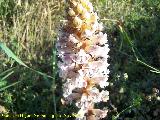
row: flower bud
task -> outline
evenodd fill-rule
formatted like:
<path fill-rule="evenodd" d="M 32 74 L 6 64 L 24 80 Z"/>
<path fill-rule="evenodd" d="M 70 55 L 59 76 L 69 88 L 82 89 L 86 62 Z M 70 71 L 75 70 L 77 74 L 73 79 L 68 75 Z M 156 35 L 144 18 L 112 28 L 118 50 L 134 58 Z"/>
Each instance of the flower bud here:
<path fill-rule="evenodd" d="M 77 8 L 78 13 L 81 14 L 82 13 L 84 8 L 83 8 L 82 4 L 78 4 L 76 8 Z"/>
<path fill-rule="evenodd" d="M 78 17 L 77 16 L 73 19 L 73 23 L 74 27 L 79 28 L 80 28 L 82 24 L 82 20 Z"/>
<path fill-rule="evenodd" d="M 72 11 L 74 10 L 70 8 L 68 12 L 68 13 L 71 17 L 76 15 L 74 11 Z"/>

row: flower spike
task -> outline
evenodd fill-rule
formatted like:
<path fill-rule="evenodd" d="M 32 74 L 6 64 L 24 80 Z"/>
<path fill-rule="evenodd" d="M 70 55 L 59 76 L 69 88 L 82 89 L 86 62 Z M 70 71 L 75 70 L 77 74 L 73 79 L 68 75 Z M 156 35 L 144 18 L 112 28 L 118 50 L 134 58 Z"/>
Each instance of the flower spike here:
<path fill-rule="evenodd" d="M 74 101 L 76 106 L 80 109 L 77 116 L 76 120 L 98 120 L 105 117 L 107 114 L 107 110 L 102 110 L 94 108 L 94 104 L 100 102 L 107 102 L 109 99 L 109 92 L 105 90 L 100 91 L 97 87 L 99 86 L 103 89 L 109 85 L 108 80 L 109 69 L 108 68 L 109 65 L 107 61 L 109 57 L 108 53 L 109 49 L 107 37 L 107 34 L 104 34 L 101 32 L 103 28 L 102 23 L 99 23 L 99 18 L 96 12 L 94 12 L 92 4 L 89 0 L 67 0 L 68 5 L 67 14 L 66 19 L 67 17 L 67 22 L 64 26 L 59 35 L 56 46 L 58 57 L 61 59 L 58 63 L 59 71 L 59 75 L 62 79 L 64 83 L 63 86 L 63 95 L 64 99 L 61 101 L 65 104 L 68 104 Z"/>

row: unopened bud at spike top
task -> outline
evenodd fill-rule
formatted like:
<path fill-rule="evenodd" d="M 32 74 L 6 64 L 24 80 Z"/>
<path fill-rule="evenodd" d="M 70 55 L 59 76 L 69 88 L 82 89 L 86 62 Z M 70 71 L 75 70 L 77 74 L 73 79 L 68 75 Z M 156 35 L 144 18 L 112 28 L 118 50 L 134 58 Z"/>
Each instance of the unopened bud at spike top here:
<path fill-rule="evenodd" d="M 70 8 L 68 12 L 69 15 L 71 16 L 75 16 L 75 11 L 74 13 L 73 9 Z"/>

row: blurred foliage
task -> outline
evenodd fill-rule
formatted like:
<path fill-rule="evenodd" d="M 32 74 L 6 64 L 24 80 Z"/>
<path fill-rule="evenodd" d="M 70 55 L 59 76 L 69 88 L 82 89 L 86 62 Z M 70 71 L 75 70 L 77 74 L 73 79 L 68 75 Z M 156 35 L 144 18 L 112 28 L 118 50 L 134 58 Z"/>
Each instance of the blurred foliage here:
<path fill-rule="evenodd" d="M 19 65 L 14 59 L 8 58 L 6 54 L 0 50 L 0 105 L 5 107 L 6 111 L 16 114 L 16 113 L 41 114 L 41 113 L 52 114 L 56 113 L 61 114 L 70 114 L 78 110 L 73 105 L 67 106 L 63 106 L 60 101 L 61 101 L 62 90 L 61 89 L 62 84 L 56 73 L 58 72 L 53 66 L 55 64 L 55 60 L 53 56 L 54 49 L 53 48 L 59 29 L 63 23 L 65 14 L 65 7 L 64 0 L 0 0 L 0 42 L 6 43 L 6 44 L 14 53 L 18 57 L 28 66 L 34 69 L 32 70 Z M 153 68 L 160 70 L 160 0 L 91 0 L 100 18 L 100 20 L 104 25 L 104 32 L 107 32 L 111 51 L 110 52 L 110 79 L 109 77 L 110 86 L 107 88 L 110 92 L 110 99 L 108 103 L 102 105 L 109 109 L 108 119 L 127 120 L 160 120 L 160 74 L 157 72 L 153 72 Z M 40 74 L 35 73 L 35 70 L 46 74 L 55 77 L 55 81 L 51 78 L 46 77 Z M 120 30 L 120 26 L 124 31 Z"/>

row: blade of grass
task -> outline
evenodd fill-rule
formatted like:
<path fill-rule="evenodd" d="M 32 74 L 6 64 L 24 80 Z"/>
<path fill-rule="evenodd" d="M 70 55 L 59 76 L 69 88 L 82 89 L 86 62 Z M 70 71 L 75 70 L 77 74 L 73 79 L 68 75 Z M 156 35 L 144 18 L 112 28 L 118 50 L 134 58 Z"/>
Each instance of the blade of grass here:
<path fill-rule="evenodd" d="M 7 81 L 5 79 L 9 77 L 10 75 L 14 73 L 14 71 L 12 71 L 10 72 L 6 75 L 4 77 L 0 78 L 0 86 L 3 87 L 1 86 L 5 86 L 5 87 L 1 88 L 0 89 L 0 91 L 2 91 L 6 89 L 7 89 L 6 83 L 7 85 Z"/>
<path fill-rule="evenodd" d="M 134 47 L 132 41 L 131 43 L 131 39 L 122 27 L 122 26 L 119 25 L 119 28 L 121 33 L 124 38 L 128 43 L 131 48 L 133 53 L 135 57 L 137 62 L 151 69 L 150 71 L 152 72 L 159 73 L 160 73 L 160 70 L 159 70 L 155 68 L 140 60 L 139 59 L 137 55 Z M 142 56 L 142 55 L 141 54 L 141 56 Z"/>
<path fill-rule="evenodd" d="M 160 73 L 160 70 L 157 69 L 149 65 L 138 59 L 137 58 L 137 62 L 141 63 L 142 64 L 151 69 L 153 70 L 150 70 L 151 72 Z"/>
<path fill-rule="evenodd" d="M 134 107 L 136 106 L 134 105 L 132 105 L 128 107 L 123 110 L 115 116 L 112 117 L 112 120 L 117 120 L 118 119 L 120 115 L 129 110 L 133 108 Z"/>
<path fill-rule="evenodd" d="M 122 26 L 118 25 L 119 29 L 121 33 L 121 35 L 124 39 L 129 45 L 131 47 L 132 51 L 134 53 L 134 55 L 136 57 L 136 60 L 138 58 L 137 56 L 139 55 L 143 61 L 146 61 L 143 56 L 140 54 L 140 52 L 137 50 L 137 48 L 134 46 L 133 42 L 130 37 L 128 36 L 127 32 L 122 28 Z M 136 53 L 138 53 L 136 54 Z M 139 54 L 137 55 L 137 54 Z"/>
<path fill-rule="evenodd" d="M 19 81 L 12 83 L 12 84 L 2 88 L 0 88 L 0 92 L 5 90 L 23 81 Z"/>
<path fill-rule="evenodd" d="M 54 80 L 53 78 L 52 88 L 51 88 L 53 92 L 53 96 L 54 106 L 54 110 L 55 114 L 57 114 L 56 105 L 56 99 L 55 92 L 56 86 L 55 82 L 56 78 L 55 80 L 56 74 L 56 49 L 55 44 L 54 42 L 53 56 L 53 76 Z M 57 120 L 57 118 L 55 119 Z"/>
<path fill-rule="evenodd" d="M 7 78 L 12 74 L 15 72 L 13 71 L 12 71 L 5 76 L 1 78 L 1 80 L 5 80 Z"/>
<path fill-rule="evenodd" d="M 150 71 L 155 73 L 160 74 L 160 71 L 158 71 L 150 70 Z"/>
<path fill-rule="evenodd" d="M 1 43 L 0 42 L 0 47 L 7 55 L 9 57 L 13 59 L 18 63 L 23 66 L 39 74 L 40 75 L 50 78 L 54 79 L 53 78 L 53 77 L 39 71 L 32 68 L 28 66 L 14 54 L 6 45 L 7 44 Z"/>
<path fill-rule="evenodd" d="M 46 77 L 53 79 L 54 79 L 52 76 L 48 75 L 47 74 L 34 69 L 30 67 L 27 68 L 33 71 L 38 74 L 43 76 Z"/>
<path fill-rule="evenodd" d="M 127 111 L 132 109 L 133 108 L 140 106 L 142 101 L 141 97 L 135 97 L 137 98 L 133 99 L 133 101 L 132 105 L 131 105 L 124 109 L 115 116 L 112 117 L 112 120 L 117 120 L 121 114 L 125 113 Z"/>
<path fill-rule="evenodd" d="M 14 67 L 9 69 L 5 71 L 4 70 L 1 74 L 0 72 L 0 76 L 3 76 L 14 69 L 16 67 Z"/>
<path fill-rule="evenodd" d="M 21 65 L 22 65 L 28 68 L 28 66 L 24 63 L 11 51 L 6 45 L 7 44 L 1 43 L 0 42 L 0 47 L 7 55 L 9 57 L 13 59 Z"/>

